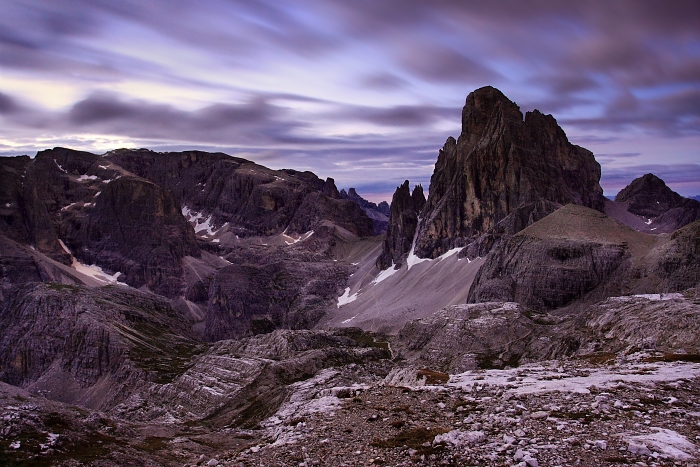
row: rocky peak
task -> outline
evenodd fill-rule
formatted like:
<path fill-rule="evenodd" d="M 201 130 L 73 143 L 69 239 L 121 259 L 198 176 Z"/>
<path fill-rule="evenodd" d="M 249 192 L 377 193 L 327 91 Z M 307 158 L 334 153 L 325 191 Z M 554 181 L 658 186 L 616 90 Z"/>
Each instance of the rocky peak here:
<path fill-rule="evenodd" d="M 613 201 L 606 201 L 606 213 L 617 220 L 637 230 L 653 234 L 670 233 L 700 218 L 700 201 L 683 197 L 669 188 L 659 177 L 649 173 L 632 181 L 629 185 L 619 192 Z"/>
<path fill-rule="evenodd" d="M 538 220 L 562 205 L 572 203 L 602 210 L 604 201 L 599 183 L 600 167 L 590 151 L 571 144 L 552 116 L 536 111 L 528 112 L 524 118 L 518 106 L 493 87 L 485 87 L 472 92 L 467 98 L 462 115 L 462 131 L 457 141 L 449 136 L 439 155 L 431 180 L 430 191 L 427 201 L 421 212 L 422 222 L 418 229 L 415 252 L 418 256 L 434 258 L 453 248 L 473 244 L 487 245 L 486 251 L 503 235 L 511 235 Z"/>
<path fill-rule="evenodd" d="M 615 202 L 622 202 L 628 204 L 628 211 L 635 214 L 651 218 L 661 215 L 669 209 L 680 206 L 686 199 L 681 196 L 669 188 L 662 179 L 653 174 L 649 173 L 632 181 L 629 185 L 619 192 L 615 198 Z"/>
<path fill-rule="evenodd" d="M 394 192 L 390 209 L 389 223 L 382 253 L 377 262 L 377 267 L 382 270 L 394 265 L 402 265 L 407 255 L 411 249 L 418 224 L 418 216 L 426 201 L 421 184 L 416 186 L 411 194 L 408 179 Z"/>

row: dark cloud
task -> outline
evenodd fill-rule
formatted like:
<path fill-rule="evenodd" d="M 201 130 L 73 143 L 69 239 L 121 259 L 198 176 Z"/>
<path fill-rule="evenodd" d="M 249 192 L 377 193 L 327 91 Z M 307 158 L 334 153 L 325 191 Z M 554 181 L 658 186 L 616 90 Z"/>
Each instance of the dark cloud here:
<path fill-rule="evenodd" d="M 369 122 L 381 126 L 406 127 L 423 127 L 434 123 L 439 120 L 448 119 L 458 123 L 461 113 L 461 109 L 456 107 L 452 108 L 438 107 L 434 106 L 405 105 L 385 108 L 361 107 L 342 106 L 334 115 L 343 119 Z"/>
<path fill-rule="evenodd" d="M 449 47 L 431 44 L 423 44 L 423 45 L 410 48 L 404 51 L 404 55 L 400 60 L 409 71 L 425 80 L 434 82 L 471 83 L 492 83 L 501 79 L 499 74 L 492 70 L 488 66 L 473 59 L 460 52 Z"/>
<path fill-rule="evenodd" d="M 1 92 L 0 93 L 0 114 L 10 114 L 15 112 L 19 110 L 19 105 L 9 96 Z"/>
<path fill-rule="evenodd" d="M 700 89 L 684 89 L 674 92 L 670 92 L 662 96 L 645 99 L 639 98 L 628 91 L 621 91 L 607 106 L 602 116 L 589 118 L 571 118 L 561 119 L 563 124 L 585 129 L 606 131 L 615 130 L 622 131 L 635 127 L 654 133 L 670 137 L 693 134 L 700 134 Z"/>

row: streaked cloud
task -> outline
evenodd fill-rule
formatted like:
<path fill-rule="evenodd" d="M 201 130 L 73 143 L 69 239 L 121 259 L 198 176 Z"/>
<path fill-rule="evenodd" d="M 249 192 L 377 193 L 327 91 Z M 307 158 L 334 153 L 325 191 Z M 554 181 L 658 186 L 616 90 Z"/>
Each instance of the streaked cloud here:
<path fill-rule="evenodd" d="M 468 92 L 487 84 L 496 86 L 526 111 L 536 108 L 554 115 L 572 140 L 599 153 L 606 190 L 628 183 L 644 167 L 653 168 L 669 185 L 687 194 L 700 193 L 700 176 L 692 180 L 693 163 L 700 159 L 700 5 L 696 1 L 604 0 L 581 2 L 502 0 L 498 2 L 439 0 L 340 1 L 154 0 L 150 2 L 93 0 L 58 2 L 46 0 L 8 0 L 0 18 L 0 154 L 30 153 L 50 144 L 97 150 L 111 143 L 158 148 L 210 148 L 248 156 L 269 165 L 308 169 L 374 193 L 390 192 L 406 178 L 427 185 L 437 153 L 448 135 L 458 136 L 461 108 Z M 363 169 L 373 172 L 369 181 Z"/>

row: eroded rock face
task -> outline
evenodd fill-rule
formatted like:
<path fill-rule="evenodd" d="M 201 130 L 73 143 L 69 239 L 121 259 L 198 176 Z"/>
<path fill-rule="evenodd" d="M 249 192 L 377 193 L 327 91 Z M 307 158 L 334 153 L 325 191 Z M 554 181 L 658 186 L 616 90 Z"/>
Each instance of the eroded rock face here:
<path fill-rule="evenodd" d="M 301 262 L 289 260 L 282 260 L 261 265 L 247 264 L 234 264 L 221 269 L 213 279 L 209 291 L 209 303 L 205 324 L 205 338 L 212 341 L 268 333 L 279 328 L 303 329 L 313 327 L 324 314 L 324 310 L 335 302 L 348 274 L 346 267 L 337 265 L 333 262 Z"/>
<path fill-rule="evenodd" d="M 674 232 L 669 240 L 650 252 L 643 272 L 637 271 L 632 274 L 645 276 L 648 282 L 652 277 L 655 281 L 647 283 L 646 290 L 640 290 L 647 293 L 670 292 L 678 292 L 700 284 L 700 221 L 696 221 Z"/>
<path fill-rule="evenodd" d="M 378 205 L 365 199 L 358 194 L 354 188 L 350 188 L 347 192 L 344 189 L 339 192 L 341 198 L 350 200 L 358 204 L 373 221 L 375 235 L 379 235 L 386 232 L 389 221 L 388 217 L 390 213 L 390 209 L 389 204 L 385 201 L 383 201 Z"/>
<path fill-rule="evenodd" d="M 491 303 L 457 305 L 447 307 L 426 318 L 410 322 L 399 332 L 393 346 L 397 352 L 413 361 L 416 365 L 453 374 L 480 368 L 501 368 L 507 365 L 516 366 L 522 355 L 528 349 L 532 335 L 537 323 L 523 312 L 522 308 L 516 303 Z"/>
<path fill-rule="evenodd" d="M 421 185 L 416 186 L 411 194 L 408 179 L 394 193 L 390 209 L 389 222 L 382 252 L 377 261 L 377 268 L 385 269 L 393 265 L 402 265 L 411 249 L 418 224 L 418 217 L 425 204 L 425 198 Z"/>
<path fill-rule="evenodd" d="M 0 340 L 0 380 L 36 391 L 45 391 L 54 399 L 95 408 L 105 408 L 118 403 L 128 394 L 150 381 L 167 380 L 182 372 L 198 347 L 191 337 L 188 323 L 169 307 L 168 302 L 154 295 L 116 286 L 93 290 L 83 287 L 47 283 L 26 285 L 16 290 L 7 298 L 0 311 L 0 324 L 3 330 Z"/>
<path fill-rule="evenodd" d="M 232 232 L 241 237 L 287 233 L 304 233 L 314 229 L 323 221 L 332 222 L 359 236 L 368 236 L 373 234 L 372 222 L 356 204 L 342 199 L 332 178 L 323 181 L 311 172 L 301 172 L 288 169 L 275 171 L 246 160 L 229 156 L 222 153 L 208 153 L 200 151 L 189 151 L 178 153 L 158 153 L 144 149 L 138 150 L 123 149 L 110 152 L 107 157 L 111 161 L 171 191 L 179 203 L 207 216 L 211 215 L 213 224 L 219 227 L 229 222 Z"/>
<path fill-rule="evenodd" d="M 672 232 L 700 218 L 700 202 L 693 199 L 685 198 L 673 191 L 659 178 L 652 174 L 647 174 L 634 180 L 615 197 L 615 202 L 623 204 L 629 212 L 645 219 L 649 230 L 654 229 L 655 233 Z"/>
<path fill-rule="evenodd" d="M 89 210 L 80 223 L 72 223 L 67 230 L 66 242 L 77 257 L 87 264 L 97 264 L 113 271 L 120 271 L 124 276 L 121 280 L 134 287 L 147 286 L 150 290 L 169 297 L 180 295 L 184 289 L 182 281 L 182 258 L 187 255 L 199 257 L 201 252 L 197 246 L 194 231 L 182 215 L 179 204 L 169 192 L 151 182 L 132 176 L 124 176 L 110 182 L 97 197 L 93 208 Z"/>
<path fill-rule="evenodd" d="M 490 253 L 472 285 L 468 302 L 513 301 L 537 310 L 545 310 L 559 308 L 582 296 L 605 282 L 631 254 L 628 250 L 628 243 L 635 240 L 635 235 L 641 235 L 621 225 L 597 211 L 575 205 L 567 205 L 549 216 L 516 234 Z"/>
<path fill-rule="evenodd" d="M 572 203 L 602 210 L 604 201 L 599 183 L 600 167 L 590 151 L 571 144 L 552 116 L 542 114 L 536 110 L 523 116 L 518 107 L 495 88 L 485 87 L 472 92 L 468 97 L 462 115 L 462 131 L 458 141 L 450 136 L 440 152 L 431 181 L 429 197 L 421 213 L 422 221 L 419 228 L 415 251 L 418 256 L 435 258 L 453 248 L 468 245 L 485 233 L 512 235 L 562 205 Z"/>

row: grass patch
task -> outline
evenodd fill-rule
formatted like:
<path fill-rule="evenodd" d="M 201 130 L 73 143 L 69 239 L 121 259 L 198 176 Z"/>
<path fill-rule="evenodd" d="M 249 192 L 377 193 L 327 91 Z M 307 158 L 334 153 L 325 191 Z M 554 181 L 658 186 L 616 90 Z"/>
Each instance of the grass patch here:
<path fill-rule="evenodd" d="M 147 437 L 140 443 L 135 446 L 136 449 L 149 453 L 155 453 L 162 450 L 167 448 L 168 446 L 167 438 L 160 437 L 154 436 Z"/>
<path fill-rule="evenodd" d="M 607 352 L 597 352 L 591 354 L 581 355 L 574 357 L 577 360 L 582 360 L 595 365 L 610 364 L 615 363 L 617 355 L 615 353 Z"/>
<path fill-rule="evenodd" d="M 424 443 L 432 443 L 434 439 L 437 435 L 449 432 L 449 428 L 437 427 L 431 429 L 427 429 L 423 427 L 418 427 L 401 431 L 395 436 L 385 439 L 375 439 L 370 444 L 375 447 L 386 448 L 394 448 L 406 446 L 415 449 L 419 451 L 429 449 L 433 449 L 423 446 Z"/>
<path fill-rule="evenodd" d="M 55 291 L 64 292 L 78 293 L 80 291 L 80 287 L 77 286 L 53 282 L 46 282 L 45 284 L 47 288 Z"/>
<path fill-rule="evenodd" d="M 417 373 L 417 377 L 424 377 L 426 380 L 426 384 L 430 385 L 434 385 L 443 384 L 447 383 L 449 379 L 449 375 L 446 373 L 432 370 L 424 369 L 420 369 Z"/>
<path fill-rule="evenodd" d="M 662 356 L 648 357 L 642 360 L 645 362 L 679 362 L 677 361 L 687 362 L 700 363 L 700 354 L 684 354 L 666 353 Z"/>

